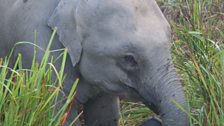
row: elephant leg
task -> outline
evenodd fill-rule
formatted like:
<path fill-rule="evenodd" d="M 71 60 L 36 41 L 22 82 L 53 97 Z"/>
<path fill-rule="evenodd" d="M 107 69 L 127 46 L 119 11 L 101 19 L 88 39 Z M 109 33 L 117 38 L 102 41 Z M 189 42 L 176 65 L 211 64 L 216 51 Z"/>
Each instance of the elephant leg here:
<path fill-rule="evenodd" d="M 84 115 L 85 125 L 88 126 L 118 126 L 119 116 L 119 100 L 117 96 L 112 96 L 107 94 L 101 93 L 99 95 L 94 98 L 89 100 L 88 102 L 84 104 Z"/>

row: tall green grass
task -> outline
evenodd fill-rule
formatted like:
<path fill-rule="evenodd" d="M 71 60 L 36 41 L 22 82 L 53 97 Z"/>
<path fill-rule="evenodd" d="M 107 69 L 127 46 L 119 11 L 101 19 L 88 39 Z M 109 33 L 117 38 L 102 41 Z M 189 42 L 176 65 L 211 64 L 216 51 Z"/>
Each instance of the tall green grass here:
<path fill-rule="evenodd" d="M 192 124 L 202 126 L 223 126 L 224 124 L 224 94 L 223 62 L 223 47 L 217 43 L 213 43 L 209 38 L 205 37 L 202 33 L 193 31 L 182 31 L 182 33 L 179 33 L 181 39 L 175 39 L 175 44 L 173 50 L 176 65 L 179 70 L 183 79 L 185 88 L 186 88 L 186 93 L 189 100 L 189 104 L 191 108 L 191 115 L 195 118 L 191 118 Z M 184 30 L 179 28 L 178 27 L 179 31 Z"/>
<path fill-rule="evenodd" d="M 36 62 L 36 50 L 38 46 L 35 45 L 33 61 L 32 65 L 30 69 L 24 69 L 22 63 L 22 56 L 20 53 L 13 67 L 14 68 L 9 68 L 10 56 L 6 58 L 0 62 L 0 126 L 52 126 L 63 125 L 67 117 L 69 111 L 68 108 L 72 101 L 75 94 L 75 90 L 78 80 L 74 84 L 69 95 L 63 99 L 58 97 L 59 93 L 63 94 L 63 91 L 61 89 L 64 78 L 64 70 L 67 53 L 66 49 L 62 52 L 60 57 L 51 57 L 50 47 L 53 41 L 54 36 L 57 30 L 55 30 L 49 42 L 49 46 L 45 49 L 45 53 L 41 62 L 40 63 Z M 56 59 L 61 59 L 61 67 L 59 71 L 53 65 Z M 29 42 L 20 42 L 16 44 L 29 44 Z M 77 118 L 78 117 L 74 117 L 74 123 Z M 64 100 L 65 102 L 61 102 Z"/>
<path fill-rule="evenodd" d="M 223 65 L 224 47 L 223 43 L 224 37 L 224 23 L 223 16 L 224 12 L 223 7 L 224 3 L 218 0 L 216 1 L 211 1 L 207 0 L 201 1 L 190 0 L 181 4 L 183 5 L 179 7 L 179 19 L 176 19 L 176 22 L 172 22 L 173 30 L 174 28 L 175 33 L 173 37 L 174 43 L 172 50 L 174 55 L 175 63 L 181 74 L 184 82 L 184 85 L 186 89 L 186 93 L 189 100 L 189 105 L 191 109 L 191 125 L 208 126 L 224 126 L 224 80 Z"/>

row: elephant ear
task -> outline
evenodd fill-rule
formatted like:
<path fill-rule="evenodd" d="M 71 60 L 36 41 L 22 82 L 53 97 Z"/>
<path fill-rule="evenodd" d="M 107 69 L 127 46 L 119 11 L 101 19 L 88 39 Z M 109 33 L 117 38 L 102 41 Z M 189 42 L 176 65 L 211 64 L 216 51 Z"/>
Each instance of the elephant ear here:
<path fill-rule="evenodd" d="M 155 0 L 146 0 L 146 2 L 147 2 L 150 9 L 150 12 L 152 12 L 157 15 L 157 16 L 161 18 L 160 22 L 161 21 L 165 21 L 164 24 L 165 27 L 168 27 L 169 30 L 168 31 L 170 34 L 170 26 L 167 20 L 162 12 L 160 8 Z"/>
<path fill-rule="evenodd" d="M 59 38 L 59 40 L 68 51 L 69 56 L 74 67 L 78 62 L 79 62 L 82 50 L 81 41 L 81 39 L 78 34 L 76 29 L 75 10 L 78 2 L 77 1 L 79 0 L 61 0 L 51 16 L 48 21 L 48 26 L 50 26 L 53 30 L 56 26 L 57 28 L 57 34 Z"/>

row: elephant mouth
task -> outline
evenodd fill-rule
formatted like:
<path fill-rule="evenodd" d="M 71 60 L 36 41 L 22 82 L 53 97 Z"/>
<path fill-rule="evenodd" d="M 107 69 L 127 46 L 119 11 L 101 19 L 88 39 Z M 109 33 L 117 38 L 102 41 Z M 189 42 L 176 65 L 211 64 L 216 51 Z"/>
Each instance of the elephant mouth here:
<path fill-rule="evenodd" d="M 152 110 L 155 114 L 159 115 L 159 109 L 158 105 L 154 104 L 152 99 L 155 99 L 151 97 L 153 96 L 151 95 L 143 96 L 138 90 L 133 87 L 125 85 L 118 84 L 117 86 L 112 88 L 111 86 L 110 88 L 111 83 L 105 81 L 101 82 L 103 81 L 100 82 L 105 86 L 101 86 L 99 87 L 102 91 L 109 92 L 111 93 L 109 94 L 117 95 L 121 97 L 121 98 L 130 99 L 132 101 L 142 102 L 145 105 Z"/>
<path fill-rule="evenodd" d="M 155 114 L 159 115 L 159 112 L 158 105 L 155 104 L 147 99 L 139 93 L 140 92 L 135 89 L 136 88 L 131 87 L 128 87 L 128 89 L 131 94 L 130 98 L 131 97 L 135 99 L 138 99 L 136 100 L 141 102 L 149 108 L 151 109 L 149 110 L 152 110 Z"/>

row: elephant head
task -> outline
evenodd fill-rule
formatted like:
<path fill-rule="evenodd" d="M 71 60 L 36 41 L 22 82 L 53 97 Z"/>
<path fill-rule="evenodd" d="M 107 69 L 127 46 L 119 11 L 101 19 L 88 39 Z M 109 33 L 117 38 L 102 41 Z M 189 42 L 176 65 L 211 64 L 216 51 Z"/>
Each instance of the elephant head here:
<path fill-rule="evenodd" d="M 155 1 L 156 0 L 62 0 L 59 5 L 57 10 L 54 13 L 49 22 L 50 27 L 58 26 L 58 31 L 59 39 L 68 49 L 69 54 L 73 64 L 75 67 L 79 63 L 80 72 L 82 77 L 93 86 L 97 87 L 101 90 L 112 93 L 120 93 L 128 91 L 131 94 L 135 94 L 139 96 L 143 103 L 150 107 L 154 112 L 160 115 L 163 126 L 188 126 L 188 120 L 187 115 L 174 104 L 174 100 L 186 109 L 187 109 L 186 102 L 182 86 L 179 78 L 174 68 L 169 50 L 170 46 L 170 26 L 164 17 Z"/>

